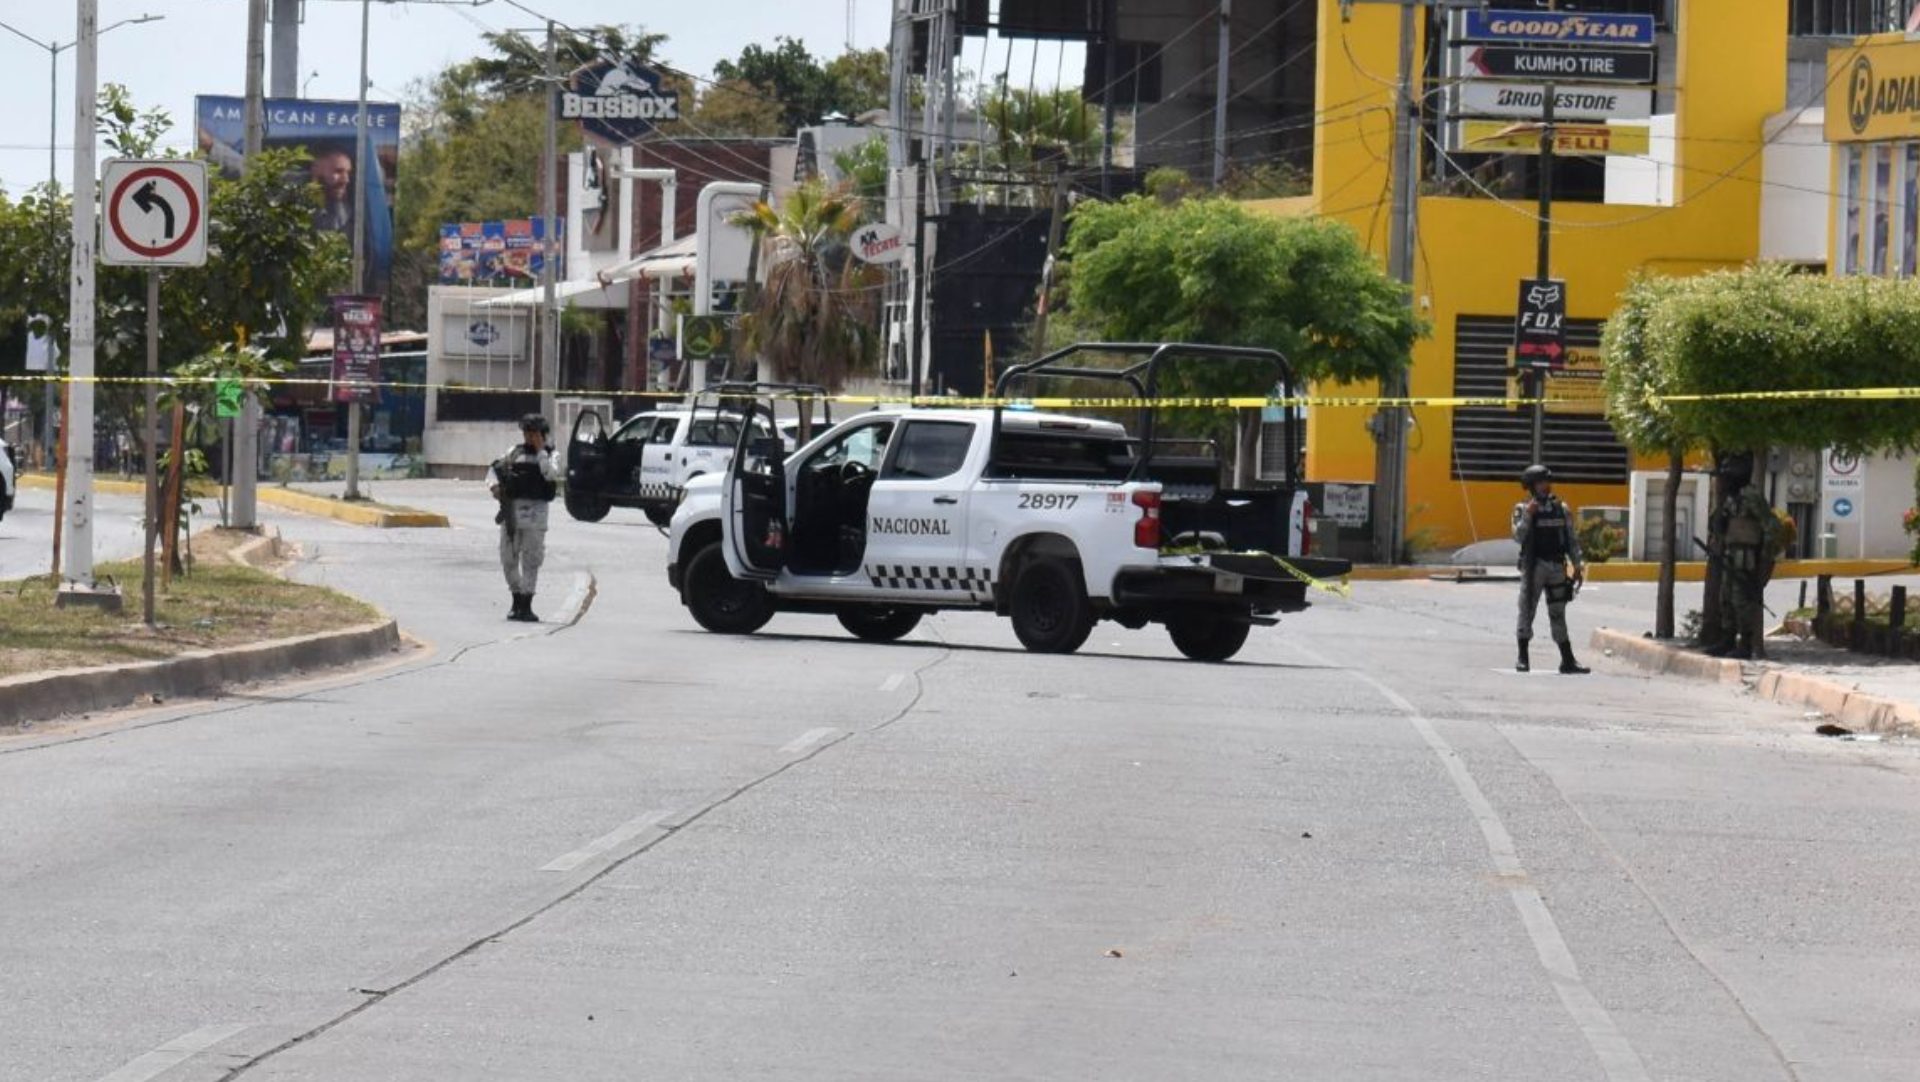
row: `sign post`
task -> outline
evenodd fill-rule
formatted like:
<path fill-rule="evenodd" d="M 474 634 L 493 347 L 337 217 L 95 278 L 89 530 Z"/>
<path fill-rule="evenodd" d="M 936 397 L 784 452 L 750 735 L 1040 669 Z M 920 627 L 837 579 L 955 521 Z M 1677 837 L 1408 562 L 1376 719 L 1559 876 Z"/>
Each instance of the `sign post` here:
<path fill-rule="evenodd" d="M 143 554 L 143 619 L 148 626 L 155 626 L 155 543 L 162 514 L 157 469 L 158 447 L 159 313 L 162 268 L 203 265 L 207 256 L 206 167 L 204 161 L 115 159 L 105 163 L 101 188 L 105 220 L 100 249 L 101 261 L 107 265 L 144 267 L 147 272 L 146 304 L 145 459 L 145 524 Z"/>

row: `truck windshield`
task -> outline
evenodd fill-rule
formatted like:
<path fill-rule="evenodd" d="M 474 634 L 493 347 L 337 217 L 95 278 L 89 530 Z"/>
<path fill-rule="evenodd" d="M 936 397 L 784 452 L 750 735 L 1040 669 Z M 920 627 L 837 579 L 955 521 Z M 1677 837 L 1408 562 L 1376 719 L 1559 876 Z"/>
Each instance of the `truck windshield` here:
<path fill-rule="evenodd" d="M 1134 453 L 1131 441 L 1126 438 L 1078 431 L 1024 431 L 1003 428 L 999 435 L 990 475 L 1008 479 L 1125 480 L 1133 467 Z"/>

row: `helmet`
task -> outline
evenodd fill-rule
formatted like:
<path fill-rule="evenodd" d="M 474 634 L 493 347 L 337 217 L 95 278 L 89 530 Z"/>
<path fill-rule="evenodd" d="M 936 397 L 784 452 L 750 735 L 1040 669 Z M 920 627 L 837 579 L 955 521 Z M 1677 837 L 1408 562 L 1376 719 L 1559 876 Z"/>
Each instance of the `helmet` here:
<path fill-rule="evenodd" d="M 1754 468 L 1754 457 L 1751 452 L 1737 452 L 1722 455 L 1719 460 L 1716 471 L 1723 479 L 1730 483 L 1743 485 L 1751 480 Z"/>
<path fill-rule="evenodd" d="M 519 426 L 521 432 L 536 431 L 544 435 L 550 434 L 550 427 L 545 417 L 537 413 L 529 413 L 521 418 Z"/>
<path fill-rule="evenodd" d="M 1520 476 L 1520 482 L 1524 488 L 1530 491 L 1539 483 L 1543 481 L 1551 481 L 1553 476 L 1549 468 L 1541 464 L 1533 464 L 1524 469 Z"/>

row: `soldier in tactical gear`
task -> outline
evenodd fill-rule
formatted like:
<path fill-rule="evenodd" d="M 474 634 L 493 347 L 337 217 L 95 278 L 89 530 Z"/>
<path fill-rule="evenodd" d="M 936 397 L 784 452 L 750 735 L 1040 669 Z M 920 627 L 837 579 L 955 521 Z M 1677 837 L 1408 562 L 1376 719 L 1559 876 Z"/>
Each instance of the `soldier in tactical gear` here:
<path fill-rule="evenodd" d="M 1514 506 L 1512 517 L 1513 537 L 1521 546 L 1519 569 L 1522 575 L 1518 615 L 1516 672 L 1530 672 L 1529 648 L 1538 603 L 1543 593 L 1546 598 L 1552 636 L 1560 649 L 1562 674 L 1584 674 L 1590 671 L 1575 660 L 1565 618 L 1565 607 L 1584 578 L 1585 568 L 1570 508 L 1552 493 L 1552 473 L 1545 465 L 1534 464 L 1523 471 L 1520 479 L 1529 496 Z"/>
<path fill-rule="evenodd" d="M 490 466 L 487 478 L 490 490 L 502 507 L 495 520 L 500 526 L 500 557 L 513 602 L 507 619 L 522 622 L 539 622 L 531 607 L 544 554 L 550 504 L 557 494 L 558 472 L 546 440 L 550 429 L 544 416 L 529 413 L 520 422 L 523 440 Z"/>
<path fill-rule="evenodd" d="M 1719 548 L 1713 553 L 1719 564 L 1718 592 L 1724 630 L 1722 639 L 1707 652 L 1714 656 L 1733 656 L 1746 659 L 1764 655 L 1763 594 L 1773 569 L 1773 548 L 1781 528 L 1770 503 L 1752 481 L 1754 458 L 1749 452 L 1723 455 L 1717 470 L 1722 481 L 1723 498 L 1710 523 Z"/>

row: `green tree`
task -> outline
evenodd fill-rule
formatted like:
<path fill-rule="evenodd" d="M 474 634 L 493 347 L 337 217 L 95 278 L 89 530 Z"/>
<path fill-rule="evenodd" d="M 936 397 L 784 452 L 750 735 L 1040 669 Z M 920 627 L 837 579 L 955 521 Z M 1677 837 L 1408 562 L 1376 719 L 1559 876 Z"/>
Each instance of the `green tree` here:
<path fill-rule="evenodd" d="M 771 136 L 780 134 L 782 125 L 782 110 L 781 105 L 756 86 L 738 77 L 712 84 L 700 94 L 698 104 L 693 116 L 693 125 L 701 134 L 711 136 Z"/>
<path fill-rule="evenodd" d="M 800 41 L 780 35 L 771 49 L 756 43 L 747 45 L 736 59 L 719 61 L 713 70 L 718 83 L 753 87 L 777 104 L 779 111 L 776 134 L 789 134 L 837 112 L 850 117 L 885 105 L 890 72 L 884 50 L 854 50 L 824 64 Z"/>
<path fill-rule="evenodd" d="M 842 189 L 830 189 L 816 179 L 792 191 L 778 210 L 763 202 L 739 219 L 770 252 L 765 278 L 741 324 L 746 351 L 766 362 L 779 380 L 815 383 L 837 391 L 850 373 L 871 369 L 878 354 L 881 273 L 852 257 L 848 239 L 862 221 L 860 201 Z"/>
<path fill-rule="evenodd" d="M 851 193 L 864 201 L 863 212 L 869 220 L 883 215 L 889 174 L 889 161 L 886 140 L 877 136 L 852 149 L 835 152 L 834 162 Z"/>

